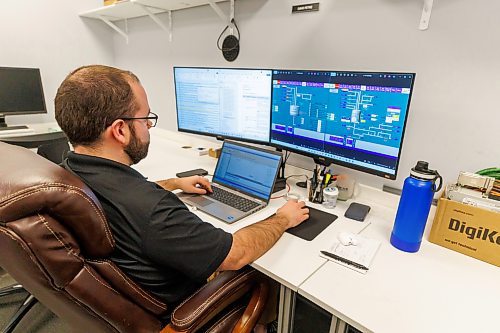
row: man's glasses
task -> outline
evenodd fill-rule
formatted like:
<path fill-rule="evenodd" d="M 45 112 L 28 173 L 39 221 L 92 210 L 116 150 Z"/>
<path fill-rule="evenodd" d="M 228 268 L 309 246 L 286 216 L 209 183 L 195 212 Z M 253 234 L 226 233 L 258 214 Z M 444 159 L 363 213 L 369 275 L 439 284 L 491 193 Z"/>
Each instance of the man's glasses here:
<path fill-rule="evenodd" d="M 151 127 L 155 127 L 157 123 L 158 117 L 158 115 L 153 112 L 150 112 L 148 116 L 144 117 L 121 117 L 118 119 L 127 120 L 148 120 L 148 126 Z"/>

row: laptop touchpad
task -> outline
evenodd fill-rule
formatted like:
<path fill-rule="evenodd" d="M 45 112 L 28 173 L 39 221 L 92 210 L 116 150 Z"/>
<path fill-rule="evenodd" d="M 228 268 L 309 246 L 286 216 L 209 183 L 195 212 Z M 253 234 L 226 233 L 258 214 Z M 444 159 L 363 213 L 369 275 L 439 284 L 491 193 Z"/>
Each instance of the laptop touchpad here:
<path fill-rule="evenodd" d="M 206 197 L 200 196 L 197 196 L 190 198 L 190 201 L 202 207 L 206 206 L 213 203 L 213 201 L 205 198 Z"/>

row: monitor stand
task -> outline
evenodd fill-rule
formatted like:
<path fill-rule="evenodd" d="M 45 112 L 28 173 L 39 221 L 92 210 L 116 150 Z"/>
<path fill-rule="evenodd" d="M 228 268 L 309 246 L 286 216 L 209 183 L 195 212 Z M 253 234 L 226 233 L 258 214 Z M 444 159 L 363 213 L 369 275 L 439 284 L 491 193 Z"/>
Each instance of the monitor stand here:
<path fill-rule="evenodd" d="M 272 193 L 275 193 L 280 191 L 286 188 L 286 184 L 285 171 L 286 160 L 282 160 L 279 168 L 278 175 L 276 179 Z"/>
<path fill-rule="evenodd" d="M 9 127 L 5 121 L 5 117 L 4 115 L 0 115 L 0 131 L 5 130 L 9 130 L 24 129 L 28 129 L 28 126 L 22 125 L 10 126 Z"/>

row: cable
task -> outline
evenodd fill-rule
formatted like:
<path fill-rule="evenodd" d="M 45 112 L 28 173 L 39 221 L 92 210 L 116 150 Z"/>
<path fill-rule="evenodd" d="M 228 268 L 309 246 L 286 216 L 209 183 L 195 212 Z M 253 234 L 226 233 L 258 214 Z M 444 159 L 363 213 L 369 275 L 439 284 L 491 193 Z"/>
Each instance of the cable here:
<path fill-rule="evenodd" d="M 219 36 L 217 40 L 217 45 L 218 49 L 224 52 L 226 52 L 234 50 L 239 47 L 240 41 L 241 41 L 241 37 L 239 29 L 236 23 L 234 17 L 231 21 L 232 25 L 233 23 L 235 27 L 237 32 L 237 38 L 235 35 L 237 42 L 234 46 L 233 46 L 229 48 L 224 48 L 222 44 L 222 46 L 220 46 L 220 42 L 221 38 L 230 26 L 231 25 L 227 25 L 224 29 Z"/>
<path fill-rule="evenodd" d="M 487 168 L 476 172 L 476 174 L 480 174 L 479 175 L 492 177 L 498 180 L 499 178 L 500 180 L 500 168 L 493 167 L 491 168 Z"/>
<path fill-rule="evenodd" d="M 282 198 L 286 196 L 290 191 L 290 189 L 291 189 L 289 184 L 287 182 L 286 184 L 287 190 L 284 194 L 279 196 L 269 198 L 272 199 L 270 200 L 275 199 Z"/>
<path fill-rule="evenodd" d="M 285 178 L 286 179 L 288 180 L 289 178 L 296 177 L 306 177 L 306 180 L 309 180 L 309 176 L 305 174 L 298 174 L 294 175 L 290 175 Z"/>
<path fill-rule="evenodd" d="M 285 155 L 284 162 L 282 163 L 286 163 L 291 154 L 291 152 L 286 150 L 285 151 Z"/>

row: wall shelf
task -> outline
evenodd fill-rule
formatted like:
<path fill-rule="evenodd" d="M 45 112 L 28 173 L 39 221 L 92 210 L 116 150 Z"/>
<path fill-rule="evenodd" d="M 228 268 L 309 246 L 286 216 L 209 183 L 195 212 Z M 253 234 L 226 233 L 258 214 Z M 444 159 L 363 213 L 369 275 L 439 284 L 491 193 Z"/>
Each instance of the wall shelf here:
<path fill-rule="evenodd" d="M 83 17 L 101 20 L 125 38 L 128 44 L 128 31 L 126 23 L 127 19 L 148 16 L 161 28 L 169 33 L 169 40 L 172 41 L 172 21 L 171 12 L 177 10 L 206 5 L 210 5 L 221 19 L 229 25 L 232 25 L 231 21 L 234 17 L 234 0 L 229 0 L 231 4 L 230 8 L 230 12 L 228 16 L 225 15 L 217 4 L 217 2 L 222 2 L 227 0 L 139 0 L 128 0 L 90 10 L 79 14 L 80 17 Z M 169 20 L 168 27 L 156 16 L 162 13 L 168 13 Z M 119 21 L 125 21 L 125 31 L 116 24 Z"/>

